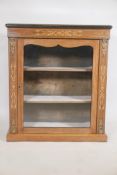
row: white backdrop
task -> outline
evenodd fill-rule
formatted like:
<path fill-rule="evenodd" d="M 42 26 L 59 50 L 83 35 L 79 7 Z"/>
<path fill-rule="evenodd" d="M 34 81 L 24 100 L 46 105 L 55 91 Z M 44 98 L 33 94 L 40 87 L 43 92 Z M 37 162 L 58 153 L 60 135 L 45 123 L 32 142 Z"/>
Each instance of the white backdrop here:
<path fill-rule="evenodd" d="M 0 158 L 0 175 L 7 175 L 7 170 L 13 175 L 25 174 L 25 173 L 29 175 L 41 173 L 39 174 L 52 174 L 56 175 L 63 174 L 73 174 L 73 175 L 77 174 L 81 175 L 88 174 L 92 175 L 97 172 L 97 174 L 104 175 L 117 175 L 117 169 L 116 165 L 117 159 L 117 113 L 117 101 L 117 60 L 116 55 L 117 49 L 117 0 L 0 0 Z M 108 77 L 107 90 L 107 97 L 106 120 L 106 129 L 109 136 L 109 142 L 107 143 L 46 143 L 5 143 L 5 137 L 8 127 L 8 58 L 7 31 L 5 25 L 7 23 L 30 23 L 63 24 L 103 24 L 101 25 L 108 24 L 113 25 L 113 29 L 111 31 L 111 37 L 109 45 Z M 17 171 L 18 167 L 20 170 Z M 25 165 L 25 161 L 27 162 Z"/>

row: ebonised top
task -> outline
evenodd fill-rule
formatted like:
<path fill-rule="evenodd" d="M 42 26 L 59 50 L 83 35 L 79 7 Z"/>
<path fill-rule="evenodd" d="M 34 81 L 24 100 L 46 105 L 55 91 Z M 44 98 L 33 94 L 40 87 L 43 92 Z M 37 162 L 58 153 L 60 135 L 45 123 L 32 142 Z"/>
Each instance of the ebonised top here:
<path fill-rule="evenodd" d="M 113 27 L 110 25 L 70 25 L 56 24 L 20 24 L 10 23 L 5 25 L 7 26 L 5 27 L 12 28 L 65 28 L 80 29 L 110 29 Z"/>

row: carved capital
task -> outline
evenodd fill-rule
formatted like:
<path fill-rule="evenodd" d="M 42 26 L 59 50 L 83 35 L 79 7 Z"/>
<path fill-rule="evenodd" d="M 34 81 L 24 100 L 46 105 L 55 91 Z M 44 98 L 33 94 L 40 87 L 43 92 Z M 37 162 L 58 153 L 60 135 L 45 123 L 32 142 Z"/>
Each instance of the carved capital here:
<path fill-rule="evenodd" d="M 104 132 L 104 127 L 103 122 L 104 122 L 101 117 L 98 122 L 98 130 L 100 134 L 103 134 Z"/>
<path fill-rule="evenodd" d="M 108 40 L 102 40 L 102 45 L 101 43 L 102 49 L 101 47 L 102 52 L 102 56 L 105 56 L 107 53 L 108 44 Z"/>
<path fill-rule="evenodd" d="M 10 133 L 14 133 L 13 134 L 17 133 L 17 129 L 15 120 L 13 118 L 10 125 Z"/>
<path fill-rule="evenodd" d="M 10 38 L 9 43 L 10 53 L 12 57 L 15 53 L 16 47 L 16 39 L 12 38 Z"/>

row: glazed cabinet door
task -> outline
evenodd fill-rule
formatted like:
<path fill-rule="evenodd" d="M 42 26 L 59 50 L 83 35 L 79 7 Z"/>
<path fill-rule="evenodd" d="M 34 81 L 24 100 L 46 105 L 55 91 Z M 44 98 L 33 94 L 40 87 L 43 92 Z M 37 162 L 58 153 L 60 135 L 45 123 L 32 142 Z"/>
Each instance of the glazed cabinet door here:
<path fill-rule="evenodd" d="M 67 39 L 19 39 L 18 42 L 18 132 L 29 133 L 96 133 L 97 102 L 98 76 L 99 43 L 99 40 L 89 40 Z"/>

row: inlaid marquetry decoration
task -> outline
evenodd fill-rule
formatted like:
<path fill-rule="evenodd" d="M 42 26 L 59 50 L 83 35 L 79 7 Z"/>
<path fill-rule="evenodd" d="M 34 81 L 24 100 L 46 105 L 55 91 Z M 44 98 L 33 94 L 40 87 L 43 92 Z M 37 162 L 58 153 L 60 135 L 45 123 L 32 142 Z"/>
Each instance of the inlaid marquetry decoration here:
<path fill-rule="evenodd" d="M 106 93 L 105 95 L 106 87 L 106 81 L 107 65 L 107 54 L 108 44 L 108 40 L 102 40 L 101 43 L 100 58 L 99 76 L 99 88 L 98 93 L 99 91 L 98 98 L 98 132 L 100 133 L 104 133 L 104 126 L 105 110 L 105 97 Z"/>
<path fill-rule="evenodd" d="M 19 37 L 24 38 L 22 37 L 31 38 L 77 38 L 82 39 L 80 38 L 88 39 L 92 38 L 99 39 L 108 39 L 110 35 L 110 31 L 109 30 L 101 29 L 94 29 L 94 30 L 90 28 L 91 29 L 86 28 L 80 29 L 81 28 L 76 29 L 78 28 L 71 29 L 73 28 L 60 28 L 62 29 L 55 27 L 57 28 L 37 28 L 25 28 L 24 29 L 22 25 L 22 29 L 18 28 L 9 28 L 8 35 L 10 37 Z M 21 30 L 23 29 L 23 33 Z"/>
<path fill-rule="evenodd" d="M 14 109 L 16 108 L 16 91 L 15 93 L 16 89 L 16 65 L 11 64 L 10 66 L 10 70 L 11 82 L 11 92 L 10 90 L 11 94 L 10 92 L 11 98 L 11 108 Z"/>
<path fill-rule="evenodd" d="M 17 67 L 16 49 L 16 39 L 10 39 L 9 42 L 9 47 L 10 51 L 9 49 L 10 53 L 9 51 L 10 57 L 10 71 L 9 69 L 10 73 L 10 93 L 9 91 L 10 95 L 10 112 L 11 110 L 10 115 L 11 115 L 10 120 L 10 132 L 12 133 L 16 133 L 17 131 L 17 75 L 16 71 Z"/>
<path fill-rule="evenodd" d="M 35 36 L 43 38 L 42 37 L 46 38 L 45 37 L 49 38 L 53 37 L 51 38 L 63 38 L 61 37 L 65 38 L 68 37 L 68 38 L 72 37 L 71 38 L 79 37 L 81 38 L 85 33 L 86 37 L 89 35 L 91 34 L 89 33 L 94 33 L 92 34 L 96 37 L 98 36 L 104 38 L 102 37 L 107 37 L 109 35 L 109 31 L 101 30 L 100 33 L 97 31 L 86 30 L 82 30 L 78 29 L 79 30 L 73 29 L 75 30 L 70 29 L 64 30 L 65 29 L 58 30 L 60 29 L 54 29 L 48 30 L 50 29 L 46 30 L 48 29 L 35 29 L 34 34 Z"/>
<path fill-rule="evenodd" d="M 100 68 L 100 75 L 101 73 L 100 79 L 100 83 L 99 96 L 99 108 L 100 110 L 104 110 L 105 104 L 104 106 L 105 96 L 105 84 L 106 78 L 105 80 L 106 76 L 105 78 L 106 68 L 106 66 L 104 65 L 103 64 Z"/>
<path fill-rule="evenodd" d="M 44 36 L 48 37 L 52 37 L 56 38 L 63 37 L 63 38 L 67 36 L 67 37 L 71 37 L 80 36 L 78 37 L 82 36 L 83 31 L 81 30 L 68 30 L 70 29 L 66 30 L 58 30 L 54 29 L 48 30 L 44 29 L 46 30 L 42 29 L 36 29 L 35 31 L 35 35 L 37 36 L 46 37 Z"/>

